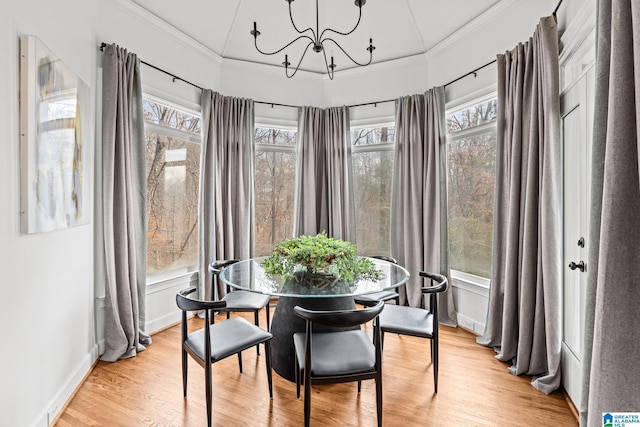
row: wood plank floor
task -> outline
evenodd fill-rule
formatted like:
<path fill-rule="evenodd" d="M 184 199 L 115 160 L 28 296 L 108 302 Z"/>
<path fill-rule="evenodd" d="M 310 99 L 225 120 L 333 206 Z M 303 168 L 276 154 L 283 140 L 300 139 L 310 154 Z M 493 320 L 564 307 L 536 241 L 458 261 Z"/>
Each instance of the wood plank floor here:
<path fill-rule="evenodd" d="M 383 425 L 388 426 L 579 426 L 561 391 L 546 396 L 530 386 L 530 377 L 517 377 L 507 373 L 507 365 L 495 359 L 493 351 L 475 343 L 475 336 L 465 330 L 442 327 L 440 356 L 439 393 L 433 394 L 433 370 L 429 363 L 429 340 L 386 334 L 383 358 Z M 189 358 L 188 398 L 182 398 L 180 358 L 180 328 L 175 326 L 153 335 L 153 345 L 136 357 L 115 363 L 99 362 L 58 419 L 57 427 L 102 426 L 206 426 L 204 370 Z M 254 348 L 243 353 L 243 374 L 238 373 L 237 358 L 229 358 L 213 365 L 214 426 L 303 426 L 303 401 L 295 398 L 295 384 L 281 378 L 274 371 L 274 399 L 269 399 L 263 353 L 258 357 Z M 355 383 L 315 386 L 312 392 L 312 426 L 376 426 L 375 383 L 366 380 L 358 396 Z M 202 327 L 202 319 L 191 319 L 190 328 Z"/>

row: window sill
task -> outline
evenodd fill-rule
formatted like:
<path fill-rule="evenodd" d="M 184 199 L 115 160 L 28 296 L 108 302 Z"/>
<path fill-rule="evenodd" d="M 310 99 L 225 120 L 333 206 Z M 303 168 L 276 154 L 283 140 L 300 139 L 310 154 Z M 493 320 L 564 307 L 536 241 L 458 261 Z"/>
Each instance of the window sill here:
<path fill-rule="evenodd" d="M 148 277 L 146 283 L 147 289 L 147 293 L 151 293 L 161 291 L 179 284 L 183 284 L 195 281 L 197 284 L 198 278 L 198 271 L 195 267 L 191 267 L 170 272 L 159 275 Z"/>
<path fill-rule="evenodd" d="M 483 296 L 488 296 L 490 283 L 489 279 L 455 270 L 451 270 L 452 286 L 461 289 Z"/>

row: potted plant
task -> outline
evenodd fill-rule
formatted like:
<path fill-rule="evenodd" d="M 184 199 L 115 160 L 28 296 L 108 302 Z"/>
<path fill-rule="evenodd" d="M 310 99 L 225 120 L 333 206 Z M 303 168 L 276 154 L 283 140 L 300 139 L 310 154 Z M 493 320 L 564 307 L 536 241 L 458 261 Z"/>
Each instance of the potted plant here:
<path fill-rule="evenodd" d="M 322 233 L 315 236 L 302 236 L 285 240 L 276 245 L 272 251 L 272 255 L 263 260 L 262 265 L 266 273 L 284 279 L 284 286 L 295 286 L 298 292 L 308 289 L 310 293 L 332 292 L 334 286 L 353 286 L 358 280 L 367 279 L 378 280 L 381 274 L 372 261 L 368 259 L 358 257 L 355 245 L 349 242 L 329 237 Z"/>

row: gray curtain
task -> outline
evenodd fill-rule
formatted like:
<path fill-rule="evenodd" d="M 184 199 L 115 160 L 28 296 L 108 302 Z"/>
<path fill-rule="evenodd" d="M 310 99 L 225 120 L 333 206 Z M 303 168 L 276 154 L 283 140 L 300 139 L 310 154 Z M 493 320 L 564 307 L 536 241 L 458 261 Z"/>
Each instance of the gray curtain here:
<path fill-rule="evenodd" d="M 437 87 L 421 95 L 406 96 L 396 100 L 396 150 L 394 164 L 391 219 L 392 255 L 411 273 L 411 278 L 401 291 L 401 302 L 416 307 L 426 306 L 420 288 L 424 285 L 418 273 L 422 270 L 443 274 L 450 279 L 447 218 L 446 147 L 444 117 L 444 87 Z M 453 326 L 458 324 L 450 286 L 448 291 L 439 295 L 439 322 Z"/>
<path fill-rule="evenodd" d="M 640 109 L 637 104 L 640 93 L 640 8 L 637 2 L 614 0 L 598 1 L 597 25 L 595 111 L 592 156 L 592 175 L 586 311 L 583 359 L 583 388 L 581 408 L 581 426 L 603 426 L 602 412 L 640 412 L 640 226 L 639 131 Z"/>
<path fill-rule="evenodd" d="M 211 276 L 208 271 L 208 264 L 215 259 L 248 259 L 253 255 L 254 241 L 254 164 L 255 160 L 254 135 L 254 102 L 249 99 L 226 97 L 207 89 L 202 92 L 201 100 L 202 114 L 202 137 L 199 199 L 199 261 L 200 295 L 211 299 L 210 290 Z M 218 297 L 222 297 L 225 291 L 222 286 L 218 290 Z"/>
<path fill-rule="evenodd" d="M 497 152 L 492 271 L 488 314 L 484 333 L 477 342 L 497 349 L 499 360 L 512 363 L 510 370 L 515 375 L 525 374 L 533 376 L 532 385 L 546 394 L 560 387 L 561 324 L 562 198 L 561 143 L 560 138 L 558 35 L 554 16 L 541 19 L 532 38 L 511 51 L 497 57 L 498 85 Z"/>
<path fill-rule="evenodd" d="M 314 235 L 321 232 L 326 232 L 328 236 L 356 243 L 356 228 L 351 153 L 349 114 L 349 107 L 339 107 L 324 109 L 308 107 L 300 107 L 298 123 L 297 166 L 295 197 L 294 235 Z"/>
<path fill-rule="evenodd" d="M 145 156 L 145 145 L 139 60 L 136 55 L 114 45 L 104 47 L 103 66 L 102 142 L 103 146 L 103 224 L 106 278 L 105 329 L 105 352 L 101 360 L 111 361 L 134 356 L 152 342 L 150 337 L 143 333 L 145 325 L 146 261 L 146 234 L 147 230 Z"/>

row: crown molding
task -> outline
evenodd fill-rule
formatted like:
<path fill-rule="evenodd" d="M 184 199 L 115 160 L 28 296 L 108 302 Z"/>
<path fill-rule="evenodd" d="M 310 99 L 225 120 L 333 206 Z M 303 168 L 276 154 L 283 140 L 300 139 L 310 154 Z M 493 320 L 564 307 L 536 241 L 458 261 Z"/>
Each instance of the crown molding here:
<path fill-rule="evenodd" d="M 130 0 L 105 0 L 109 3 L 117 7 L 132 17 L 152 25 L 161 31 L 190 48 L 221 65 L 223 57 L 219 54 L 205 46 L 183 32 L 179 30 L 151 12 Z"/>
<path fill-rule="evenodd" d="M 596 2 L 592 0 L 584 3 L 576 15 L 572 19 L 560 37 L 560 51 L 559 62 L 561 66 L 567 63 L 587 38 L 596 26 Z"/>
<path fill-rule="evenodd" d="M 480 27 L 495 20 L 499 15 L 503 14 L 509 10 L 516 7 L 521 0 L 501 0 L 451 34 L 426 51 L 423 55 L 428 58 L 448 48 L 455 43 L 461 41 L 471 33 Z"/>

